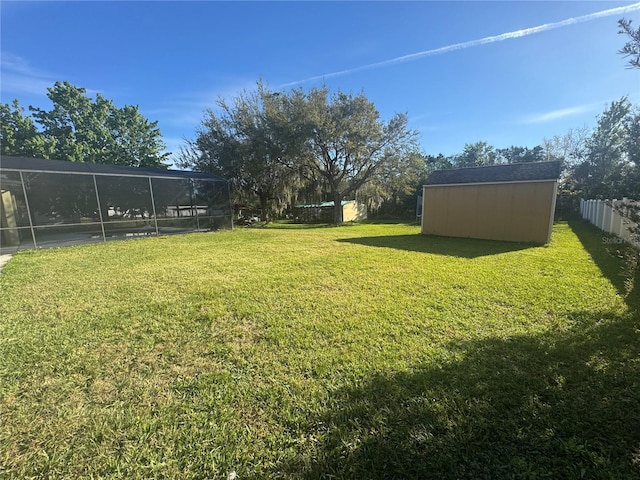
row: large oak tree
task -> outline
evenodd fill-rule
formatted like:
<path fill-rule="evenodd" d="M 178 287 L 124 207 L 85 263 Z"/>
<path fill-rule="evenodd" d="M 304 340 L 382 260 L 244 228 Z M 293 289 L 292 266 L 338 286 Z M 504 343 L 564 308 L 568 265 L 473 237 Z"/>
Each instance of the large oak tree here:
<path fill-rule="evenodd" d="M 335 202 L 334 222 L 343 222 L 341 200 L 354 196 L 358 190 L 373 180 L 376 173 L 395 158 L 405 154 L 415 137 L 415 133 L 407 129 L 407 116 L 399 114 L 387 122 L 382 121 L 374 105 L 363 94 L 353 95 L 339 92 L 331 96 L 327 88 L 314 88 L 307 92 L 298 89 L 287 92 L 272 92 L 259 82 L 256 92 L 243 92 L 230 103 L 222 99 L 218 101 L 216 109 L 208 109 L 196 136 L 182 152 L 180 164 L 226 176 L 236 188 L 236 198 L 258 197 L 264 214 L 283 206 L 303 192 L 315 192 Z"/>
<path fill-rule="evenodd" d="M 341 223 L 343 219 L 342 200 L 355 195 L 357 191 L 372 180 L 377 172 L 401 155 L 414 147 L 416 133 L 407 128 L 408 118 L 403 114 L 397 114 L 387 122 L 380 119 L 380 115 L 372 102 L 363 94 L 353 95 L 340 92 L 331 95 L 327 88 L 315 88 L 306 93 L 299 90 L 293 92 L 291 96 L 297 120 L 303 122 L 300 131 L 305 135 L 303 164 L 323 179 L 331 199 L 334 203 L 334 223 Z"/>
<path fill-rule="evenodd" d="M 258 199 L 263 219 L 269 221 L 273 214 L 280 213 L 295 195 L 300 183 L 296 170 L 299 140 L 290 121 L 286 98 L 271 91 L 259 82 L 255 91 L 243 92 L 230 102 L 222 98 L 218 100 L 216 107 L 207 109 L 195 139 L 187 142 L 187 147 L 182 149 L 179 160 L 181 166 L 220 175 L 229 180 L 235 202 L 239 204 L 251 204 L 254 197 Z"/>

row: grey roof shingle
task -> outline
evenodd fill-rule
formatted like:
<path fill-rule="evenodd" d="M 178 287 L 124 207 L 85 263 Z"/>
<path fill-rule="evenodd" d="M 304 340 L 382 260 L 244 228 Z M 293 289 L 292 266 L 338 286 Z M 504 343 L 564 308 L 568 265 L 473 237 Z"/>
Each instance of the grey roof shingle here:
<path fill-rule="evenodd" d="M 511 182 L 524 181 L 547 180 L 555 180 L 559 178 L 560 174 L 560 161 L 552 161 L 548 162 L 541 162 L 523 163 L 489 166 L 434 171 L 429 176 L 424 185 L 463 184 L 480 183 Z"/>

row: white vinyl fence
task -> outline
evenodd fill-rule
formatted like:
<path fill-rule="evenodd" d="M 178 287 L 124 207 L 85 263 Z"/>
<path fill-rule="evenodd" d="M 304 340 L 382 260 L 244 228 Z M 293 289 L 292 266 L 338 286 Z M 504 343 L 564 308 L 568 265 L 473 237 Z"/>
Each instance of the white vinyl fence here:
<path fill-rule="evenodd" d="M 637 247 L 640 247 L 640 239 L 633 233 L 633 229 L 639 227 L 628 216 L 629 207 L 635 206 L 636 208 L 640 208 L 640 201 L 635 201 L 624 198 L 621 200 L 587 200 L 581 199 L 580 208 L 582 218 L 587 220 L 602 230 L 615 235 L 621 239 Z"/>

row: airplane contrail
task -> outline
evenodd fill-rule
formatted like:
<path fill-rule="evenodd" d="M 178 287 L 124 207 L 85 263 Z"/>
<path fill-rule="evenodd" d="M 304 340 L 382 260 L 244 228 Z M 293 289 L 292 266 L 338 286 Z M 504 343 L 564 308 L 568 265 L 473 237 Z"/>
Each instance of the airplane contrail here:
<path fill-rule="evenodd" d="M 356 72 L 384 67 L 450 52 L 497 42 L 531 35 L 571 25 L 590 21 L 605 17 L 627 13 L 640 10 L 640 2 L 626 6 L 613 8 L 585 15 L 515 31 L 454 44 L 434 49 L 414 53 L 349 69 L 314 76 L 301 80 L 284 84 L 280 87 L 288 87 L 312 81 L 347 75 Z"/>

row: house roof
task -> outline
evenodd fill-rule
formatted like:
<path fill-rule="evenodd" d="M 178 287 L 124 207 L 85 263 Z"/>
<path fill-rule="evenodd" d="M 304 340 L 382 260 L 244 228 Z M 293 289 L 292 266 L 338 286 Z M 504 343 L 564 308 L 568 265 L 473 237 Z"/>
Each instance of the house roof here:
<path fill-rule="evenodd" d="M 424 185 L 465 184 L 484 183 L 490 183 L 555 180 L 559 178 L 560 174 L 560 161 L 552 161 L 550 162 L 540 162 L 522 163 L 477 167 L 443 170 L 435 171 L 429 175 Z"/>
<path fill-rule="evenodd" d="M 220 177 L 206 173 L 193 171 L 175 170 L 146 167 L 132 167 L 76 162 L 24 157 L 0 156 L 0 169 L 7 170 L 15 170 L 49 172 L 62 173 L 79 173 L 130 176 L 181 178 L 195 178 L 219 181 L 227 181 Z"/>

